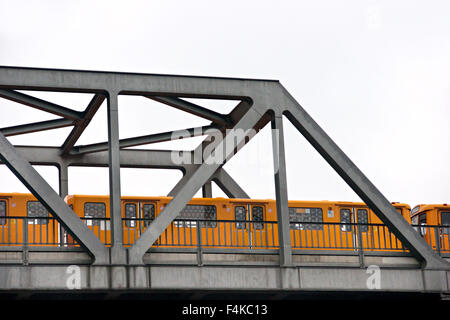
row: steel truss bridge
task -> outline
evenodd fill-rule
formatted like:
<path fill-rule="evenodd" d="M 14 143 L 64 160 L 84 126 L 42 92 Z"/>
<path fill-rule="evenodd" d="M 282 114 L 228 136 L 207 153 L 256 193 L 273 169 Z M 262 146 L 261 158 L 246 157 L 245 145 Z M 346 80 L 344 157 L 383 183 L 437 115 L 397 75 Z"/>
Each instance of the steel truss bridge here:
<path fill-rule="evenodd" d="M 77 245 L 70 246 L 33 239 L 28 235 L 26 239 L 11 245 L 0 246 L 0 293 L 15 294 L 19 297 L 41 292 L 52 293 L 104 293 L 115 297 L 130 293 L 155 294 L 159 292 L 180 293 L 201 297 L 207 294 L 240 293 L 247 292 L 273 294 L 280 297 L 311 292 L 403 292 L 448 294 L 450 290 L 450 257 L 432 249 L 394 208 L 389 202 L 278 81 L 268 80 L 47 69 L 13 67 L 0 67 L 0 97 L 59 116 L 59 119 L 0 128 L 0 159 L 30 191 L 52 214 L 51 218 L 71 234 Z M 231 199 L 250 197 L 214 158 L 213 151 L 225 150 L 224 158 L 228 160 L 254 136 L 233 135 L 236 130 L 257 132 L 269 123 L 272 128 L 272 139 L 277 217 L 276 230 L 279 241 L 263 248 L 220 242 L 210 244 L 201 234 L 192 235 L 196 242 L 181 248 L 175 243 L 161 247 L 159 240 L 167 229 L 172 227 L 178 214 L 201 188 L 205 197 L 211 197 L 211 182 L 215 182 Z M 384 228 L 398 239 L 400 245 L 380 248 L 368 247 L 351 241 L 334 248 L 291 241 L 288 208 L 288 197 L 283 124 L 282 117 L 287 118 L 327 162 L 382 221 L 383 225 L 366 225 L 367 228 Z M 142 96 L 211 121 L 209 126 L 186 129 L 190 136 L 207 134 L 208 129 L 218 130 L 223 139 L 198 161 L 174 163 L 171 151 L 126 149 L 130 147 L 166 141 L 179 132 L 167 132 L 119 140 L 118 95 Z M 173 198 L 160 215 L 131 243 L 124 239 L 124 220 L 121 216 L 120 167 L 133 168 L 158 168 L 182 170 L 183 176 L 170 193 Z M 111 240 L 107 244 L 93 234 L 92 229 L 73 212 L 63 200 L 68 192 L 68 166 L 109 167 Z M 60 147 L 12 145 L 5 137 L 71 126 L 72 130 Z M 93 98 L 82 112 L 25 94 L 20 90 L 83 93 L 93 94 Z M 107 104 L 108 142 L 78 146 L 77 141 L 105 100 Z M 239 104 L 228 114 L 221 114 L 182 98 L 238 100 Z M 59 168 L 60 190 L 57 194 L 31 165 L 50 165 Z M 207 138 L 188 155 L 192 159 L 211 142 Z M 375 273 L 380 274 L 379 281 L 371 282 Z M 322 227 L 329 229 L 341 227 L 329 224 Z M 350 224 L 357 232 L 360 224 Z M 219 225 L 232 222 L 218 220 Z M 227 145 L 240 146 L 230 150 Z"/>

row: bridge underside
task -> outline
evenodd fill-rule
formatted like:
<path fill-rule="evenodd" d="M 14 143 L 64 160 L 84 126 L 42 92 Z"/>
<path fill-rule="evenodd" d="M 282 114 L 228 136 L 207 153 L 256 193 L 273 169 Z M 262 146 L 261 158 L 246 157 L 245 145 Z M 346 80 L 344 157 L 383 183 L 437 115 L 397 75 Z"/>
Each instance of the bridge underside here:
<path fill-rule="evenodd" d="M 172 293 L 167 298 L 180 296 L 195 299 L 224 294 L 223 298 L 235 296 L 240 294 L 249 298 L 261 297 L 280 299 L 303 295 L 304 297 L 325 295 L 331 292 L 340 292 L 368 294 L 379 293 L 428 293 L 432 294 L 449 293 L 450 273 L 445 271 L 434 271 L 404 268 L 381 268 L 382 275 L 379 287 L 370 289 L 367 284 L 369 276 L 365 269 L 344 267 L 307 267 L 251 266 L 229 266 L 211 265 L 205 266 L 181 265 L 117 266 L 96 266 L 88 265 L 80 266 L 80 285 L 76 288 L 69 290 L 67 281 L 71 281 L 67 266 L 56 265 L 18 266 L 0 266 L 0 296 L 7 294 L 17 294 L 19 298 L 41 293 L 49 294 L 59 294 L 63 293 L 76 295 L 80 293 L 99 294 L 99 297 L 114 298 L 134 294 L 144 296 L 153 294 L 161 296 L 165 293 Z"/>

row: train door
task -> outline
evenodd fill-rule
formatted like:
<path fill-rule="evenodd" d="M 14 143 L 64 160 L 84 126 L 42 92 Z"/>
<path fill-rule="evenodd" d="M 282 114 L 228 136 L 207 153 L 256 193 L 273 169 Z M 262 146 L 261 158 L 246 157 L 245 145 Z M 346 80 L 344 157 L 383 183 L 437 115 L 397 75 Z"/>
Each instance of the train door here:
<path fill-rule="evenodd" d="M 341 235 L 340 242 L 341 240 L 340 246 L 343 248 L 352 248 L 356 250 L 360 245 L 364 248 L 370 247 L 372 240 L 369 235 L 369 226 L 367 225 L 369 222 L 369 216 L 367 208 L 348 207 L 341 207 L 340 210 Z"/>
<path fill-rule="evenodd" d="M 8 204 L 8 200 L 6 199 L 0 199 L 0 244 L 2 245 L 6 245 L 10 243 L 11 242 L 10 231 L 9 229 L 11 221 L 8 221 L 7 216 L 8 216 L 8 212 L 7 211 L 9 207 Z"/>
<path fill-rule="evenodd" d="M 450 211 L 441 211 L 440 214 L 440 221 L 439 226 L 445 226 L 440 228 L 440 248 L 441 252 L 448 253 L 450 252 Z"/>
<path fill-rule="evenodd" d="M 267 246 L 267 237 L 266 239 L 267 231 L 266 233 L 267 226 L 265 223 L 265 218 L 266 214 L 265 210 L 265 206 L 261 205 L 250 205 L 251 215 L 251 230 L 250 228 L 251 236 L 251 243 L 252 247 L 261 248 Z"/>
<path fill-rule="evenodd" d="M 138 219 L 138 213 L 139 203 L 136 201 L 122 201 L 122 210 L 123 232 L 123 241 L 124 245 L 132 245 L 139 236 Z"/>
<path fill-rule="evenodd" d="M 369 212 L 368 208 L 353 208 L 354 212 L 356 211 L 356 215 L 354 214 L 354 218 L 356 218 L 355 223 L 357 223 L 356 234 L 357 240 L 361 242 L 357 244 L 360 245 L 365 249 L 373 247 L 373 239 L 371 236 L 372 230 L 369 230 Z M 360 237 L 360 239 L 357 238 Z"/>
<path fill-rule="evenodd" d="M 124 228 L 123 230 L 124 244 L 129 245 L 133 244 L 140 236 L 155 218 L 155 203 L 147 201 L 124 201 L 122 204 L 123 220 L 123 224 Z"/>
<path fill-rule="evenodd" d="M 427 243 L 431 245 L 429 232 L 427 232 L 427 212 L 420 214 L 418 218 L 419 230 L 419 234 L 424 238 Z"/>
<path fill-rule="evenodd" d="M 140 236 L 153 221 L 156 217 L 156 202 L 143 201 L 139 201 L 139 208 L 138 217 L 140 218 L 137 227 L 137 231 L 139 235 Z M 161 241 L 159 239 L 155 241 L 154 245 L 158 245 Z"/>
<path fill-rule="evenodd" d="M 340 231 L 341 231 L 339 241 L 340 242 L 339 246 L 342 248 L 346 248 L 350 249 L 352 248 L 356 248 L 356 243 L 355 239 L 354 226 L 350 223 L 353 223 L 354 217 L 353 212 L 353 208 L 349 207 L 341 207 L 340 210 Z"/>
<path fill-rule="evenodd" d="M 238 204 L 234 206 L 235 220 L 232 237 L 232 245 L 240 247 L 257 248 L 266 247 L 267 245 L 265 218 L 266 216 L 266 209 L 264 205 L 254 204 Z"/>

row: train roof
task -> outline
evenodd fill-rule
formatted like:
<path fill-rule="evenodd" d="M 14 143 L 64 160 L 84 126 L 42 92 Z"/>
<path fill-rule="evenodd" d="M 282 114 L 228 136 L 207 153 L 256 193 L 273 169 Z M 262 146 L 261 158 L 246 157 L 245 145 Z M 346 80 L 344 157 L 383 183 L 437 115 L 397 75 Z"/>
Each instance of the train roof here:
<path fill-rule="evenodd" d="M 290 203 L 307 205 L 308 204 L 322 204 L 342 206 L 356 206 L 367 207 L 367 205 L 363 202 L 342 201 L 320 200 L 289 200 Z M 240 203 L 244 202 L 249 203 L 265 203 L 274 202 L 274 199 L 263 199 L 233 198 L 227 199 L 229 198 L 216 197 L 218 198 L 192 198 L 192 200 L 204 201 L 213 199 L 217 201 L 225 200 L 234 203 Z M 126 200 L 163 200 L 170 201 L 173 197 L 163 196 L 122 196 L 121 199 Z M 109 200 L 109 195 L 96 195 L 75 194 L 66 196 L 66 199 L 86 198 L 89 199 L 100 199 Z M 0 197 L 4 198 L 17 197 L 27 197 L 36 198 L 30 193 L 0 193 Z M 393 207 L 401 207 L 410 209 L 409 204 L 397 202 L 392 202 Z M 429 205 L 419 205 L 422 206 L 426 206 L 432 208 L 439 206 L 446 206 L 446 204 L 438 205 L 431 204 Z"/>
<path fill-rule="evenodd" d="M 411 216 L 414 216 L 425 211 L 436 209 L 444 209 L 450 210 L 450 205 L 445 203 L 443 204 L 420 204 L 415 206 L 411 211 Z"/>

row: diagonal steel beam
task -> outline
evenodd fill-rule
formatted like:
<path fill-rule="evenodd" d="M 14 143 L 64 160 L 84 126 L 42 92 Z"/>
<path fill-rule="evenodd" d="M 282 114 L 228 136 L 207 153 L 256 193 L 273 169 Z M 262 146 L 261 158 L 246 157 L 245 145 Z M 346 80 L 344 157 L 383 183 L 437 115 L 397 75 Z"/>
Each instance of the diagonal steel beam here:
<path fill-rule="evenodd" d="M 231 120 L 228 116 L 208 109 L 184 100 L 174 97 L 149 96 L 145 96 L 145 97 L 165 104 L 178 109 L 195 115 L 212 121 L 217 124 L 224 126 L 230 126 L 233 124 Z"/>
<path fill-rule="evenodd" d="M 131 138 L 123 139 L 119 141 L 120 148 L 124 148 L 142 145 L 157 143 L 161 142 L 172 141 L 174 137 L 184 138 L 202 136 L 206 134 L 208 130 L 216 129 L 218 127 L 215 125 L 210 125 L 208 126 L 198 127 L 172 131 Z M 108 142 L 99 143 L 75 147 L 71 153 L 73 155 L 85 154 L 104 151 L 108 150 Z"/>
<path fill-rule="evenodd" d="M 95 264 L 102 264 L 109 263 L 108 251 L 106 248 L 94 234 L 67 205 L 61 198 L 39 174 L 15 149 L 4 136 L 0 132 L 0 158 L 16 176 L 33 194 L 55 217 L 73 236 L 77 241 L 81 245 L 87 249 L 91 253 L 95 259 Z"/>
<path fill-rule="evenodd" d="M 11 136 L 25 134 L 42 131 L 66 127 L 74 125 L 74 121 L 69 119 L 54 119 L 56 120 L 51 120 L 20 125 L 2 128 L 0 128 L 0 132 L 5 136 Z"/>
<path fill-rule="evenodd" d="M 68 154 L 72 149 L 86 128 L 89 124 L 96 113 L 104 101 L 106 97 L 102 94 L 95 94 L 85 111 L 83 115 L 83 119 L 79 121 L 67 138 L 61 147 L 62 151 L 61 150 L 62 155 Z"/>
<path fill-rule="evenodd" d="M 61 116 L 68 119 L 75 120 L 79 120 L 83 118 L 83 113 L 67 108 L 58 105 L 35 97 L 31 96 L 12 90 L 0 89 L 0 97 L 22 104 L 44 111 Z"/>
<path fill-rule="evenodd" d="M 179 189 L 174 197 L 169 203 L 129 250 L 129 264 L 142 264 L 145 252 L 149 249 L 162 233 L 176 217 L 198 190 L 213 176 L 214 172 L 224 164 L 216 161 L 212 152 L 218 150 L 223 152 L 223 159 L 228 160 L 234 155 L 235 149 L 229 147 L 231 146 L 244 144 L 246 138 L 251 138 L 246 133 L 253 129 L 262 116 L 253 109 L 250 109 L 235 126 L 232 130 L 228 131 L 223 140 L 219 142 L 211 153 L 207 154 L 204 161 L 187 180 L 183 182 L 183 186 Z M 235 130 L 243 130 L 246 134 L 235 136 Z"/>
<path fill-rule="evenodd" d="M 286 96 L 290 98 L 292 104 L 285 110 L 284 114 L 289 120 L 311 144 L 365 203 L 368 205 L 389 229 L 411 252 L 418 260 L 422 262 L 423 267 L 427 269 L 450 269 L 450 264 L 438 256 L 408 223 L 395 209 L 392 205 L 383 195 L 334 142 L 325 132 L 291 96 L 285 91 Z"/>
<path fill-rule="evenodd" d="M 224 168 L 219 168 L 214 174 L 212 179 L 223 192 L 230 198 L 237 198 L 246 199 L 251 198 L 240 186 L 227 172 Z"/>
<path fill-rule="evenodd" d="M 216 170 L 212 177 L 210 181 L 214 181 L 223 192 L 230 198 L 237 198 L 246 199 L 250 198 L 248 195 L 239 185 L 227 172 L 222 166 Z M 198 167 L 199 165 L 185 167 L 185 173 L 182 178 L 176 186 L 169 192 L 167 196 L 172 197 L 176 195 L 179 189 L 185 185 Z"/>

